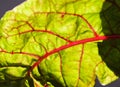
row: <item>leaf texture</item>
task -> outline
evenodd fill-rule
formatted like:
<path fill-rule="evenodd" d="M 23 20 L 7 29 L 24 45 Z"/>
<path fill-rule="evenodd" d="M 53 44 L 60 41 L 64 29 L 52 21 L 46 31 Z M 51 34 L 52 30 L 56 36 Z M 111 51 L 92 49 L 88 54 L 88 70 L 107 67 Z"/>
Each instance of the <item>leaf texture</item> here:
<path fill-rule="evenodd" d="M 101 84 L 105 85 L 117 79 L 116 72 L 118 72 L 117 75 L 119 74 L 119 66 L 118 68 L 119 60 L 119 40 L 120 38 L 118 30 L 119 24 L 119 16 L 120 12 L 118 8 L 120 3 L 118 0 L 114 1 L 106 0 L 75 0 L 28 0 L 23 3 L 12 10 L 7 12 L 4 16 L 0 21 L 0 83 L 1 87 L 44 87 L 94 87 L 96 76 L 97 76 L 101 83 Z M 114 38 L 116 42 L 112 42 Z M 111 13 L 115 16 L 113 16 L 108 13 Z M 110 63 L 111 60 L 115 62 Z M 112 64 L 116 62 L 116 65 Z M 118 7 L 115 5 L 117 3 Z M 115 68 L 117 67 L 117 71 Z"/>

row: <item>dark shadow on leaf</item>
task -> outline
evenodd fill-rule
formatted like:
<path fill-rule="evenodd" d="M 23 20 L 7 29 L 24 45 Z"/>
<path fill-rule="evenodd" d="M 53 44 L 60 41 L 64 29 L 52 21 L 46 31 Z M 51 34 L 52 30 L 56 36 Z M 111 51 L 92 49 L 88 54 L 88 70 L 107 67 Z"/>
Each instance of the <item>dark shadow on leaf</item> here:
<path fill-rule="evenodd" d="M 106 0 L 103 5 L 102 10 L 100 14 L 100 16 L 102 23 L 102 31 L 104 34 L 105 35 L 120 35 L 120 0 Z M 98 43 L 99 51 L 99 53 L 102 59 L 111 70 L 118 76 L 120 76 L 120 39 L 108 39 L 110 40 L 106 40 L 100 43 Z"/>

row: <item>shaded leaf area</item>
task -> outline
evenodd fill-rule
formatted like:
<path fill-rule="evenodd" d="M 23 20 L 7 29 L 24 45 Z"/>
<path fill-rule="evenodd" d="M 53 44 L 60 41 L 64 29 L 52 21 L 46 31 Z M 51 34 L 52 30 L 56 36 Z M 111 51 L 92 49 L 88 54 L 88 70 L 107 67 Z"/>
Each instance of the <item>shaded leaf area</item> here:
<path fill-rule="evenodd" d="M 109 69 L 101 58 L 103 57 L 101 52 L 107 53 L 101 48 L 98 48 L 98 42 L 105 43 L 101 41 L 110 38 L 114 39 L 116 38 L 120 38 L 120 36 L 102 36 L 106 34 L 104 31 L 104 27 L 102 17 L 105 18 L 101 11 L 104 7 L 103 3 L 107 3 L 104 0 L 90 0 L 92 1 L 84 0 L 28 0 L 20 5 L 16 7 L 12 10 L 6 13 L 0 21 L 0 81 L 1 87 L 7 87 L 9 84 L 9 87 L 16 87 L 17 84 L 20 87 L 47 87 L 45 86 L 52 87 L 93 87 L 95 82 L 96 76 L 97 75 L 102 84 L 107 84 L 116 79 L 117 79 L 113 72 Z M 108 30 L 107 33 L 112 32 Z M 108 8 L 110 3 L 107 4 Z"/>
<path fill-rule="evenodd" d="M 102 30 L 105 35 L 119 35 L 120 33 L 120 1 L 118 0 L 106 0 L 106 1 L 103 5 L 102 11 L 101 12 L 101 16 L 100 16 L 102 21 L 102 25 L 103 29 Z M 119 39 L 117 40 L 109 40 L 103 41 L 103 42 L 98 44 L 99 50 L 99 54 L 101 55 L 102 59 L 107 65 L 110 69 L 114 71 L 114 73 L 118 76 L 120 76 L 120 55 L 119 57 L 120 53 L 120 41 Z"/>

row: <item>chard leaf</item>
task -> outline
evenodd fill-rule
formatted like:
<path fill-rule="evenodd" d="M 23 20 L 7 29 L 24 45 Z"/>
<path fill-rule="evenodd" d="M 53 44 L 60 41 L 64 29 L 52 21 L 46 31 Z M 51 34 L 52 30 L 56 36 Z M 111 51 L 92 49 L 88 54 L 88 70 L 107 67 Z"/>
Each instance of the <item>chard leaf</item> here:
<path fill-rule="evenodd" d="M 0 21 L 0 86 L 3 87 L 46 87 L 93 87 L 95 83 L 96 75 L 101 83 L 101 84 L 105 85 L 117 79 L 117 75 L 120 75 L 119 68 L 119 62 L 120 60 L 119 55 L 119 51 L 120 45 L 119 47 L 120 40 L 119 23 L 120 13 L 119 8 L 120 0 L 113 1 L 115 0 L 84 0 L 28 0 L 23 3 L 10 11 L 8 11 Z"/>

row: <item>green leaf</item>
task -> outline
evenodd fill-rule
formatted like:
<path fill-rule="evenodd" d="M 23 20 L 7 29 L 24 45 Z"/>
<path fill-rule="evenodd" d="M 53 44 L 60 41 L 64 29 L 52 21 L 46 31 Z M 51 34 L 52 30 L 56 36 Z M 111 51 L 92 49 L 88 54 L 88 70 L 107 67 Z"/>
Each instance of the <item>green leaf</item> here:
<path fill-rule="evenodd" d="M 23 3 L 12 10 L 8 11 L 0 21 L 0 83 L 1 87 L 44 87 L 48 86 L 49 87 L 93 87 L 95 83 L 96 75 L 101 83 L 101 84 L 105 85 L 117 79 L 118 78 L 115 74 L 119 75 L 119 60 L 120 62 L 119 53 L 119 42 L 120 37 L 119 33 L 119 15 L 120 17 L 119 5 L 120 1 L 118 0 L 114 1 L 110 0 L 79 0 L 28 0 Z"/>
<path fill-rule="evenodd" d="M 120 35 L 120 27 L 119 29 L 120 25 L 119 23 L 120 21 L 120 2 L 119 0 L 113 1 L 115 0 L 109 0 L 103 4 L 103 8 L 101 12 L 101 17 L 100 15 L 102 22 L 102 28 L 103 26 L 102 32 L 106 35 Z M 116 75 L 120 76 L 120 71 L 119 73 L 120 68 L 119 61 L 120 63 L 120 58 L 119 53 L 120 55 L 120 49 L 119 51 L 120 47 L 119 45 L 120 43 L 120 39 L 115 39 L 117 40 L 112 41 L 114 40 L 106 40 L 101 43 L 98 43 L 99 51 L 99 53 L 102 59 L 107 65 L 111 70 L 113 70 Z"/>

